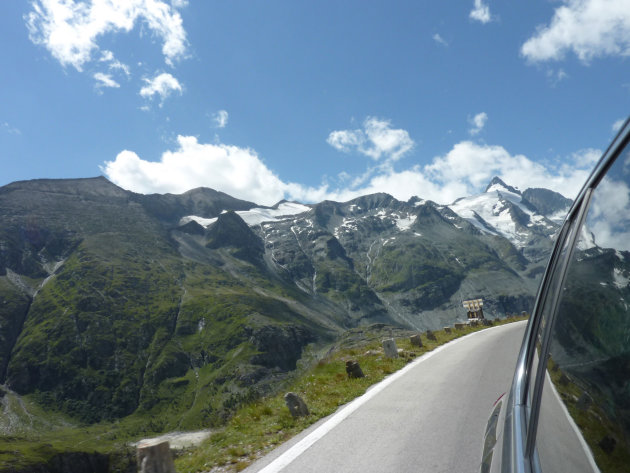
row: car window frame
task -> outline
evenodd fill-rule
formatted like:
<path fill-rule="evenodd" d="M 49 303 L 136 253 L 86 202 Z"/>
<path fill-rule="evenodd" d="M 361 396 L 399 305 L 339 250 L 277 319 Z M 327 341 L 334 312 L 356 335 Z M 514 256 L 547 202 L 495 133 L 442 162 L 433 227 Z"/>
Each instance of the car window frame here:
<path fill-rule="evenodd" d="M 548 300 L 550 285 L 556 276 L 561 278 L 559 288 L 563 287 L 569 266 L 594 192 L 623 150 L 630 146 L 630 117 L 625 122 L 612 142 L 603 154 L 575 200 L 558 235 L 538 292 L 531 318 L 527 328 L 525 341 L 521 350 L 513 387 L 517 400 L 515 408 L 520 408 L 515 414 L 515 420 L 519 425 L 515 432 L 521 431 L 522 438 L 515 444 L 522 454 L 523 464 L 518 465 L 518 471 L 540 471 L 540 466 L 537 460 L 536 449 L 536 437 L 542 392 L 547 364 L 539 362 L 534 378 L 534 387 L 530 391 L 531 372 L 536 349 L 536 339 L 547 303 L 552 304 L 549 322 L 541 342 L 540 360 L 547 359 L 550 335 L 556 317 L 560 298 L 560 290 Z M 561 260 L 562 250 L 567 242 L 569 246 L 567 256 Z"/>
<path fill-rule="evenodd" d="M 536 434 L 538 429 L 538 419 L 547 366 L 546 360 L 548 356 L 551 335 L 555 321 L 557 317 L 558 309 L 569 266 L 572 259 L 581 230 L 588 211 L 593 193 L 596 187 L 591 187 L 586 190 L 574 213 L 566 220 L 567 230 L 563 240 L 558 240 L 556 245 L 557 253 L 556 261 L 545 288 L 545 298 L 541 300 L 540 314 L 538 318 L 537 330 L 542 322 L 542 316 L 549 303 L 549 318 L 543 334 L 536 373 L 534 373 L 534 386 L 532 390 L 530 412 L 527 427 L 525 455 L 531 461 L 535 459 L 534 455 Z M 537 329 L 529 341 L 529 367 L 531 368 L 536 351 Z M 550 286 L 557 276 L 558 279 L 556 294 L 549 294 Z M 562 252 L 566 244 L 568 252 L 563 257 Z M 528 388 L 524 395 L 529 395 L 530 390 Z"/>

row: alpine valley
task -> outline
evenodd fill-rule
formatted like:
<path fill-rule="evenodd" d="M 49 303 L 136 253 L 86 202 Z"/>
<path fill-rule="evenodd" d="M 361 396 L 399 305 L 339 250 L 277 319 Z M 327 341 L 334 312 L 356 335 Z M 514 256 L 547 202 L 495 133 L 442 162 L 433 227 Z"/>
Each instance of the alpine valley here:
<path fill-rule="evenodd" d="M 462 300 L 484 298 L 486 318 L 532 310 L 533 299 L 556 233 L 571 201 L 545 188 L 520 191 L 494 178 L 484 193 L 461 199 L 446 207 L 415 197 L 404 203 L 386 194 L 367 195 L 344 203 L 326 201 L 311 205 L 283 201 L 269 209 L 204 187 L 178 195 L 142 195 L 124 190 L 101 177 L 88 179 L 24 181 L 0 187 L 0 400 L 4 412 L 0 422 L 0 440 L 28 439 L 63 424 L 89 425 L 135 419 L 130 436 L 152 432 L 195 429 L 221 425 L 241 403 L 273 391 L 290 373 L 349 328 L 381 323 L 416 330 L 436 329 L 467 320 Z"/>

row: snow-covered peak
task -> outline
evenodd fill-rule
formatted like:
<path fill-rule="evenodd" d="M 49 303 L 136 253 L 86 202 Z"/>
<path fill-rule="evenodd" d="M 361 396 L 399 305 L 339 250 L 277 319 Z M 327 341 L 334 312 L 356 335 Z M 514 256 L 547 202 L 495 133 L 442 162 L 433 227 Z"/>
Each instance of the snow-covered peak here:
<path fill-rule="evenodd" d="M 520 196 L 521 192 L 518 189 L 508 185 L 498 177 L 496 175 L 491 181 L 487 187 L 485 192 L 498 192 L 515 194 Z"/>
<path fill-rule="evenodd" d="M 498 198 L 496 192 L 488 192 L 478 195 L 460 199 L 448 207 L 462 218 L 467 220 L 481 231 L 485 233 L 492 233 L 512 236 L 515 232 L 514 223 L 504 202 Z M 495 231 L 488 227 L 494 227 Z"/>
<path fill-rule="evenodd" d="M 249 226 L 259 225 L 264 222 L 281 220 L 288 217 L 309 211 L 311 208 L 305 205 L 293 202 L 282 202 L 274 208 L 254 208 L 244 211 L 235 211 Z M 209 219 L 196 216 L 185 216 L 180 221 L 180 226 L 194 220 L 201 225 L 206 227 L 215 222 L 216 218 Z"/>
<path fill-rule="evenodd" d="M 482 232 L 504 236 L 512 242 L 517 247 L 525 246 L 531 235 L 529 230 L 533 227 L 539 227 L 551 233 L 553 225 L 545 218 L 539 215 L 529 206 L 524 203 L 520 191 L 506 184 L 498 178 L 495 177 L 484 193 L 460 199 L 449 206 L 452 211 L 468 221 Z"/>
<path fill-rule="evenodd" d="M 290 202 L 283 202 L 275 208 L 268 209 L 266 208 L 256 208 L 246 211 L 238 211 L 237 213 L 248 225 L 252 226 L 261 224 L 262 222 L 280 220 L 284 217 L 292 216 L 306 212 L 311 208 L 301 204 Z"/>

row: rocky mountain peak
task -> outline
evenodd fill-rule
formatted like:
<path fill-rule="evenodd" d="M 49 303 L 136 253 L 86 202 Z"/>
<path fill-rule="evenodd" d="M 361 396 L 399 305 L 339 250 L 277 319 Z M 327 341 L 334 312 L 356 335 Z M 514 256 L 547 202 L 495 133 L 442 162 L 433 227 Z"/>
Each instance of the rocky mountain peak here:
<path fill-rule="evenodd" d="M 371 210 L 377 208 L 382 208 L 391 206 L 393 204 L 397 204 L 400 202 L 389 194 L 385 193 L 375 193 L 373 194 L 365 195 L 352 200 L 348 203 L 351 207 L 352 205 L 360 207 L 365 211 Z"/>
<path fill-rule="evenodd" d="M 528 188 L 523 194 L 523 201 L 532 206 L 540 214 L 557 220 L 565 215 L 572 203 L 572 200 L 567 198 L 556 192 L 542 188 Z"/>
<path fill-rule="evenodd" d="M 10 184 L 0 188 L 0 300 L 0 353 L 0 381 L 21 394 L 45 392 L 44 400 L 65 399 L 63 410 L 88 422 L 125 416 L 140 408 L 147 412 L 160 407 L 159 393 L 172 393 L 172 398 L 204 391 L 198 402 L 211 407 L 198 422 L 211 422 L 223 417 L 236 401 L 223 395 L 261 389 L 282 370 L 293 369 L 305 343 L 322 342 L 345 328 L 379 322 L 421 329 L 442 327 L 466 317 L 460 300 L 482 297 L 493 316 L 528 310 L 558 223 L 542 214 L 557 210 L 568 201 L 550 190 L 530 189 L 523 194 L 496 177 L 485 193 L 464 197 L 448 207 L 416 198 L 404 203 L 385 193 L 366 195 L 347 202 L 326 201 L 308 206 L 284 201 L 272 207 L 259 206 L 204 187 L 181 194 L 137 194 L 121 189 L 103 178 L 77 180 L 45 180 Z M 198 390 L 199 386 L 230 385 L 215 391 Z M 190 412 L 199 413 L 200 403 Z M 55 330 L 47 330 L 53 319 Z"/>
<path fill-rule="evenodd" d="M 122 198 L 127 198 L 132 194 L 109 181 L 104 177 L 68 179 L 39 179 L 24 181 L 17 181 L 0 188 L 0 192 L 4 194 L 13 192 L 36 193 L 44 193 L 81 196 L 82 198 L 99 197 Z"/>
<path fill-rule="evenodd" d="M 485 192 L 500 191 L 506 192 L 510 192 L 521 196 L 521 192 L 517 189 L 513 187 L 508 185 L 502 180 L 497 176 L 495 176 L 486 188 Z"/>
<path fill-rule="evenodd" d="M 262 240 L 254 233 L 243 219 L 235 211 L 230 211 L 220 214 L 216 222 L 208 226 L 207 235 L 208 242 L 206 246 L 211 249 L 228 248 L 235 250 L 234 255 L 239 258 L 254 263 L 259 263 L 262 259 L 264 248 Z"/>

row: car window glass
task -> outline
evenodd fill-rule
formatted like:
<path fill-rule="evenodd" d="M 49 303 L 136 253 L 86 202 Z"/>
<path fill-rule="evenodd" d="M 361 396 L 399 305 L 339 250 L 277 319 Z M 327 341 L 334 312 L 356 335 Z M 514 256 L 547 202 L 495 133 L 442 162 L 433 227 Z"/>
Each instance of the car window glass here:
<path fill-rule="evenodd" d="M 548 285 L 548 290 L 543 294 L 542 307 L 539 326 L 536 332 L 537 334 L 532 342 L 534 351 L 530 367 L 528 374 L 529 378 L 528 383 L 528 394 L 527 405 L 531 407 L 531 403 L 533 398 L 536 374 L 538 370 L 539 359 L 542 347 L 544 332 L 550 321 L 550 316 L 555 307 L 554 303 L 557 299 L 555 296 L 558 292 L 561 283 L 565 265 L 569 252 L 569 243 L 572 241 L 571 234 L 575 229 L 576 222 L 572 221 L 569 231 L 561 233 L 560 238 L 566 236 L 562 248 L 555 261 Z"/>
<path fill-rule="evenodd" d="M 542 471 L 567 472 L 595 471 L 610 472 L 628 471 L 630 463 L 630 155 L 626 149 L 617 159 L 595 190 L 563 283 L 556 316 L 551 329 L 536 437 L 536 450 Z"/>

